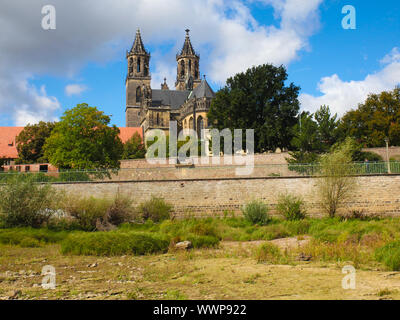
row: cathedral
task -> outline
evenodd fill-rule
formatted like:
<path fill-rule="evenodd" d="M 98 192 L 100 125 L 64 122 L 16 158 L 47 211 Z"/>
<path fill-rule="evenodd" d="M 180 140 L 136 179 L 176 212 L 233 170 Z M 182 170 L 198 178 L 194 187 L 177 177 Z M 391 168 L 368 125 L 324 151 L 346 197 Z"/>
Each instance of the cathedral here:
<path fill-rule="evenodd" d="M 177 75 L 175 85 L 175 90 L 170 90 L 165 79 L 160 89 L 151 89 L 151 75 L 149 69 L 151 54 L 145 49 L 140 32 L 138 29 L 132 48 L 126 55 L 128 66 L 128 71 L 126 79 L 126 127 L 141 127 L 145 135 L 150 129 L 160 129 L 164 131 L 168 134 L 170 121 L 177 121 L 179 131 L 183 129 L 194 129 L 200 135 L 201 130 L 208 127 L 207 114 L 215 94 L 206 80 L 201 78 L 200 71 L 200 55 L 195 52 L 189 37 L 189 30 L 186 30 L 186 36 L 182 50 L 176 55 L 177 67 Z"/>

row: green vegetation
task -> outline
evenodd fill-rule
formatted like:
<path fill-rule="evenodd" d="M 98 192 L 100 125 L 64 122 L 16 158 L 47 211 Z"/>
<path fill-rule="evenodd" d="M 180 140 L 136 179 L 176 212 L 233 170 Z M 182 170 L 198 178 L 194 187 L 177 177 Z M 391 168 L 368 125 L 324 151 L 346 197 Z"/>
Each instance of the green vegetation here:
<path fill-rule="evenodd" d="M 143 220 L 151 220 L 154 222 L 159 222 L 170 218 L 171 210 L 172 210 L 172 206 L 165 202 L 164 199 L 158 198 L 153 196 L 151 199 L 143 203 L 139 206 L 139 210 L 140 216 Z"/>
<path fill-rule="evenodd" d="M 7 183 L 0 186 L 0 222 L 6 227 L 39 227 L 48 222 L 51 216 L 57 208 L 56 206 L 60 195 L 49 185 L 43 185 L 35 184 L 31 178 L 18 175 L 13 175 L 11 178 L 7 179 Z"/>
<path fill-rule="evenodd" d="M 284 255 L 282 254 L 280 249 L 276 245 L 269 243 L 265 243 L 256 249 L 256 260 L 260 263 L 266 263 L 275 264 L 282 263 L 283 261 Z"/>
<path fill-rule="evenodd" d="M 286 195 L 281 195 L 278 200 L 277 210 L 282 216 L 291 221 L 300 220 L 304 219 L 306 216 L 306 212 L 304 208 L 304 201 L 300 197 L 289 194 L 284 194 Z"/>
<path fill-rule="evenodd" d="M 268 208 L 266 204 L 260 201 L 255 200 L 245 205 L 242 209 L 242 211 L 244 218 L 254 224 L 264 225 L 268 223 L 269 219 L 268 212 Z"/>
<path fill-rule="evenodd" d="M 140 159 L 145 158 L 146 152 L 145 146 L 140 135 L 136 132 L 135 133 L 125 144 L 124 143 L 123 150 L 122 159 L 126 160 L 129 159 Z"/>
<path fill-rule="evenodd" d="M 155 234 L 149 234 L 130 232 L 115 232 L 82 233 L 78 233 L 72 234 L 62 242 L 61 249 L 63 254 L 88 255 L 108 256 L 129 254 L 136 255 L 142 255 L 166 252 L 169 245 L 169 241 Z"/>
<path fill-rule="evenodd" d="M 254 148 L 255 152 L 261 152 L 278 148 L 289 148 L 293 136 L 291 131 L 286 129 L 293 127 L 297 122 L 297 116 L 299 109 L 298 95 L 300 88 L 292 83 L 286 86 L 286 82 L 288 75 L 284 66 L 276 67 L 269 64 L 265 64 L 248 69 L 246 72 L 237 74 L 233 77 L 228 79 L 226 86 L 216 93 L 216 97 L 212 102 L 208 115 L 208 121 L 217 129 L 222 130 L 226 128 L 232 129 L 254 129 L 255 135 Z"/>
<path fill-rule="evenodd" d="M 351 166 L 352 160 L 351 155 L 354 148 L 354 140 L 350 138 L 346 138 L 344 142 L 335 146 L 330 153 L 326 154 L 321 157 L 319 178 L 317 182 L 318 194 L 323 208 L 330 217 L 334 217 L 338 208 L 342 205 L 342 203 L 350 197 L 352 192 L 356 186 L 356 182 L 352 175 Z"/>
<path fill-rule="evenodd" d="M 396 241 L 388 244 L 382 247 L 377 249 L 375 252 L 375 256 L 377 260 L 385 264 L 390 270 L 395 271 L 400 271 L 400 241 Z"/>
<path fill-rule="evenodd" d="M 47 138 L 50 137 L 51 133 L 55 126 L 55 123 L 51 122 L 44 122 L 42 121 L 37 124 L 25 126 L 21 133 L 17 136 L 16 140 L 16 144 L 19 158 L 17 162 L 20 163 L 30 164 L 37 163 L 47 163 L 48 159 L 44 156 L 44 152 L 43 147 L 45 143 Z"/>
<path fill-rule="evenodd" d="M 93 170 L 102 169 L 114 169 L 120 167 L 120 161 L 123 151 L 123 145 L 119 137 L 119 130 L 115 125 L 109 128 L 110 117 L 106 115 L 95 107 L 91 107 L 86 104 L 79 104 L 74 108 L 66 111 L 62 117 L 60 122 L 57 122 L 48 139 L 47 137 L 44 147 L 44 156 L 55 166 L 62 169 L 89 169 Z"/>

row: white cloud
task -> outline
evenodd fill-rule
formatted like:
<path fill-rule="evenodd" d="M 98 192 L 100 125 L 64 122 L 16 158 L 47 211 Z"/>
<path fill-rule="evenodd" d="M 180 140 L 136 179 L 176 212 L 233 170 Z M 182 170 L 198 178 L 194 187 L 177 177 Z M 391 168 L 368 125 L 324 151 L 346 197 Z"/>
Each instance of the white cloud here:
<path fill-rule="evenodd" d="M 75 84 L 70 84 L 65 87 L 65 94 L 70 97 L 71 96 L 75 95 L 79 95 L 83 92 L 87 90 L 87 88 L 85 85 Z"/>
<path fill-rule="evenodd" d="M 369 75 L 362 81 L 343 81 L 337 74 L 327 77 L 322 78 L 318 85 L 318 89 L 323 95 L 318 97 L 308 94 L 301 94 L 299 98 L 303 109 L 314 112 L 322 105 L 329 105 L 332 111 L 340 116 L 351 109 L 355 108 L 361 103 L 365 101 L 369 94 L 374 93 L 379 93 L 383 91 L 391 90 L 400 83 L 400 53 L 398 48 L 394 48 L 391 52 L 382 59 L 383 67 L 380 71 Z"/>
<path fill-rule="evenodd" d="M 211 80 L 221 84 L 229 77 L 254 65 L 263 63 L 288 64 L 297 58 L 300 51 L 308 48 L 308 37 L 314 33 L 319 25 L 318 7 L 323 0 L 256 0 L 274 8 L 275 18 L 280 20 L 280 27 L 260 25 L 253 17 L 245 1 L 217 0 L 168 0 L 103 0 L 101 6 L 95 6 L 89 1 L 39 0 L 2 1 L 0 15 L 0 28 L 7 37 L 0 37 L 0 114 L 14 115 L 16 122 L 29 121 L 43 117 L 47 120 L 53 118 L 60 107 L 57 99 L 28 84 L 31 77 L 45 75 L 61 77 L 72 77 L 89 62 L 106 62 L 123 58 L 126 49 L 130 48 L 137 27 L 141 28 L 145 45 L 173 44 L 173 50 L 164 56 L 152 54 L 153 76 L 153 85 L 157 88 L 167 75 L 169 85 L 173 87 L 175 80 L 175 54 L 182 46 L 184 39 L 184 28 L 189 27 L 192 31 L 192 41 L 196 50 L 202 54 L 201 69 Z M 44 31 L 41 27 L 41 8 L 50 3 L 56 8 L 57 30 Z M 18 85 L 21 81 L 27 83 L 22 95 Z M 46 101 L 40 102 L 35 96 L 40 97 Z M 21 116 L 21 109 L 26 116 Z"/>

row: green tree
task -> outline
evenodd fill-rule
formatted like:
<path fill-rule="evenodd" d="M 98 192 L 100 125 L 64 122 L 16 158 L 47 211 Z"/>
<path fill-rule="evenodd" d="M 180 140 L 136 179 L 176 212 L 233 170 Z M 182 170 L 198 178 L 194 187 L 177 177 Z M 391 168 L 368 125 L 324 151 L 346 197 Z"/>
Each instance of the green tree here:
<path fill-rule="evenodd" d="M 317 131 L 318 135 L 320 150 L 325 152 L 329 150 L 329 148 L 337 142 L 338 130 L 339 122 L 337 118 L 337 114 L 332 116 L 330 110 L 329 106 L 322 105 L 320 109 L 315 112 L 314 117 L 318 127 Z"/>
<path fill-rule="evenodd" d="M 292 139 L 292 132 L 287 129 L 293 127 L 297 121 L 296 117 L 299 110 L 298 94 L 300 89 L 292 83 L 288 86 L 284 85 L 287 78 L 287 73 L 284 66 L 276 67 L 272 65 L 266 64 L 249 69 L 244 73 L 240 73 L 227 80 L 226 86 L 216 93 L 216 97 L 212 103 L 208 114 L 208 118 L 213 127 L 221 130 L 226 128 L 233 129 L 255 129 L 255 152 L 260 152 L 268 150 L 274 150 L 278 147 L 283 148 L 288 148 Z M 245 141 L 245 134 L 243 138 Z"/>
<path fill-rule="evenodd" d="M 343 116 L 340 126 L 344 135 L 353 137 L 365 147 L 380 147 L 385 146 L 385 138 L 388 137 L 391 145 L 400 145 L 400 87 L 396 87 L 393 91 L 387 92 L 383 92 L 379 94 L 371 94 L 364 103 L 359 105 L 357 109 L 350 111 Z"/>
<path fill-rule="evenodd" d="M 321 156 L 320 165 L 319 179 L 317 179 L 317 188 L 322 207 L 330 217 L 334 217 L 339 207 L 350 197 L 356 186 L 356 181 L 353 175 L 352 157 L 355 149 L 356 149 L 356 143 L 353 138 L 348 137 L 344 142 L 337 144 L 333 146 L 331 152 Z"/>
<path fill-rule="evenodd" d="M 43 147 L 47 139 L 50 135 L 56 124 L 52 122 L 44 122 L 42 121 L 37 124 L 32 125 L 28 124 L 21 132 L 17 137 L 16 140 L 17 147 L 19 159 L 18 163 L 43 163 L 48 162 L 48 158 L 44 157 L 44 152 Z"/>
<path fill-rule="evenodd" d="M 145 158 L 146 151 L 145 148 L 144 144 L 141 137 L 139 133 L 135 132 L 135 134 L 124 144 L 124 148 L 122 158 L 126 160 L 127 159 L 141 159 Z"/>
<path fill-rule="evenodd" d="M 74 108 L 66 111 L 51 133 L 44 146 L 44 156 L 49 159 L 50 163 L 62 169 L 112 169 L 120 167 L 120 161 L 123 151 L 123 145 L 119 137 L 119 129 L 114 125 L 109 128 L 110 117 L 106 115 L 95 107 L 91 107 L 86 104 L 79 104 Z"/>

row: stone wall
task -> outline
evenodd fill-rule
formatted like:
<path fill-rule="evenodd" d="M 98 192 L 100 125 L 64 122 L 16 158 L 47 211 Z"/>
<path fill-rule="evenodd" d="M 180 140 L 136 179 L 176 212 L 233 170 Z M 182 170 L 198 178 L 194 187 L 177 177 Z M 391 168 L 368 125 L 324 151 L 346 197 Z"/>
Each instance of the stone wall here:
<path fill-rule="evenodd" d="M 138 204 L 149 199 L 152 195 L 164 198 L 174 206 L 174 212 L 180 217 L 191 214 L 197 216 L 214 216 L 221 215 L 226 211 L 232 211 L 239 213 L 242 205 L 254 199 L 260 199 L 266 202 L 271 208 L 273 213 L 279 195 L 286 192 L 302 196 L 306 202 L 308 213 L 312 216 L 319 216 L 323 215 L 316 196 L 316 186 L 317 178 L 302 178 L 298 177 L 274 178 L 238 178 L 216 179 L 200 179 L 181 181 L 177 180 L 163 181 L 109 182 L 66 184 L 55 184 L 56 188 L 62 189 L 72 194 L 99 197 L 112 197 L 118 192 L 128 195 Z M 378 176 L 364 176 L 356 178 L 358 187 L 349 201 L 340 209 L 340 213 L 346 213 L 352 210 L 362 210 L 365 214 L 384 215 L 400 215 L 400 175 L 382 175 Z"/>

